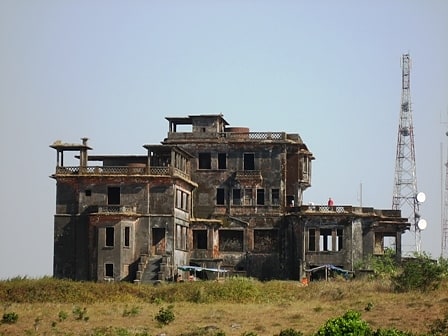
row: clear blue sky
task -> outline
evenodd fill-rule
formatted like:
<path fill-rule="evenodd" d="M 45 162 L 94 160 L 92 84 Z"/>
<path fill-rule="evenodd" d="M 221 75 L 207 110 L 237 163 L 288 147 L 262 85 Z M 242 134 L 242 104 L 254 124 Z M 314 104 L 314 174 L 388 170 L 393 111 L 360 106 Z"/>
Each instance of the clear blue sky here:
<path fill-rule="evenodd" d="M 48 177 L 55 171 L 56 153 L 49 146 L 53 141 L 80 142 L 81 137 L 89 137 L 94 154 L 144 154 L 143 144 L 160 142 L 167 135 L 168 123 L 163 117 L 222 113 L 231 126 L 245 126 L 254 131 L 283 131 L 299 133 L 315 156 L 312 187 L 304 193 L 305 202 L 324 203 L 331 195 L 337 204 L 359 205 L 361 183 L 363 206 L 391 209 L 401 89 L 400 55 L 410 51 L 413 64 L 411 78 L 418 188 L 428 196 L 420 211 L 428 223 L 428 228 L 422 235 L 423 249 L 437 258 L 440 254 L 441 200 L 441 153 L 446 153 L 448 109 L 448 0 L 311 1 L 231 1 L 93 1 L 39 1 L 1 0 L 0 5 L 0 138 L 2 157 L 1 171 L 0 278 L 23 276 L 38 277 L 52 274 L 53 234 L 53 217 L 55 210 L 55 181 Z"/>

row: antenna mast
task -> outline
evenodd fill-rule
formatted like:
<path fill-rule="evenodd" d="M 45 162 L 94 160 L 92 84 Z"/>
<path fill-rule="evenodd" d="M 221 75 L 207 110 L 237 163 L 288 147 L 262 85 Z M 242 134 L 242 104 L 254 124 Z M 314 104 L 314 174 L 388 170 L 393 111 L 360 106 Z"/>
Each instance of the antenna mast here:
<path fill-rule="evenodd" d="M 411 66 L 410 57 L 408 53 L 402 55 L 401 65 L 402 71 L 402 82 L 401 105 L 399 121 L 395 168 L 394 187 L 392 205 L 392 209 L 402 211 L 402 216 L 408 219 L 411 224 L 411 231 L 414 235 L 415 241 L 415 251 L 420 253 L 421 247 L 421 232 L 426 226 L 426 221 L 420 220 L 419 209 L 419 201 L 423 203 L 425 196 L 423 193 L 417 194 L 417 182 L 415 156 L 414 141 L 414 133 L 412 115 L 410 89 L 410 70 Z"/>
<path fill-rule="evenodd" d="M 447 157 L 447 162 L 444 163 L 445 168 L 446 172 L 445 177 L 445 185 L 443 198 L 442 223 L 442 238 L 441 251 L 441 255 L 444 259 L 448 257 L 448 155 Z M 444 134 L 448 136 L 448 131 Z"/>

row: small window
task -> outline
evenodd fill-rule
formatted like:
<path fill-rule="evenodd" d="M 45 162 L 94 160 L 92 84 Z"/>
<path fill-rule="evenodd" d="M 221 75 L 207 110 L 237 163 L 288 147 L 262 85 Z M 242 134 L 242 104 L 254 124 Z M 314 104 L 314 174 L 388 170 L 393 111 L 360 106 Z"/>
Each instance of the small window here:
<path fill-rule="evenodd" d="M 105 266 L 105 277 L 113 277 L 114 275 L 114 267 L 112 263 L 106 263 Z"/>
<path fill-rule="evenodd" d="M 113 247 L 114 245 L 114 239 L 115 241 L 114 232 L 114 227 L 106 227 L 105 232 L 106 235 L 105 240 L 105 246 L 108 247 Z"/>
<path fill-rule="evenodd" d="M 278 205 L 280 204 L 279 195 L 279 189 L 272 189 L 271 192 L 271 201 L 272 205 Z"/>
<path fill-rule="evenodd" d="M 225 192 L 224 188 L 217 188 L 216 193 L 216 204 L 219 205 L 224 205 L 225 203 Z"/>
<path fill-rule="evenodd" d="M 92 191 L 90 189 L 86 189 L 88 190 L 85 190 L 85 196 L 89 196 L 88 197 L 92 195 Z"/>
<path fill-rule="evenodd" d="M 201 249 L 206 250 L 207 248 L 207 230 L 193 230 L 193 248 L 196 249 Z"/>
<path fill-rule="evenodd" d="M 120 187 L 108 187 L 108 205 L 120 205 Z"/>
<path fill-rule="evenodd" d="M 336 250 L 339 251 L 341 251 L 343 248 L 343 229 L 337 229 L 336 234 L 337 232 L 337 246 Z"/>
<path fill-rule="evenodd" d="M 241 190 L 239 189 L 233 189 L 232 196 L 233 201 L 233 205 L 241 205 Z"/>
<path fill-rule="evenodd" d="M 227 156 L 226 153 L 218 153 L 218 169 L 225 169 L 227 168 L 226 165 Z"/>
<path fill-rule="evenodd" d="M 244 190 L 244 205 L 253 205 L 253 189 L 247 188 L 245 189 Z"/>
<path fill-rule="evenodd" d="M 211 169 L 211 154 L 209 153 L 199 153 L 199 160 L 198 165 L 199 169 Z"/>
<path fill-rule="evenodd" d="M 124 229 L 124 246 L 126 247 L 130 247 L 130 227 L 128 226 L 127 225 Z"/>
<path fill-rule="evenodd" d="M 263 189 L 257 189 L 257 205 L 264 205 L 265 203 L 265 190 Z"/>
<path fill-rule="evenodd" d="M 254 153 L 244 153 L 244 161 L 243 159 L 244 169 L 245 171 L 250 170 L 248 171 L 256 169 L 255 168 L 254 157 Z"/>

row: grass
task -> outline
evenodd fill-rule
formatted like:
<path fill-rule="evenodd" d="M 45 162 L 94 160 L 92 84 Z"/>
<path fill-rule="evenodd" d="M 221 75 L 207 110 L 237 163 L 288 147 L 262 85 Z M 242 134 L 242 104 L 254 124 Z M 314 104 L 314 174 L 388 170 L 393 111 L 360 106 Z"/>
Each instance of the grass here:
<path fill-rule="evenodd" d="M 10 324 L 0 323 L 0 335 L 156 335 L 164 333 L 171 336 L 180 335 L 201 335 L 219 330 L 227 335 L 241 335 L 251 333 L 261 336 L 276 335 L 283 329 L 293 328 L 310 336 L 330 318 L 340 316 L 350 309 L 361 311 L 362 317 L 374 328 L 392 328 L 422 334 L 428 332 L 431 323 L 444 318 L 448 310 L 448 282 L 443 282 L 439 289 L 425 293 L 419 292 L 394 293 L 386 280 L 366 280 L 315 282 L 305 287 L 295 281 L 277 281 L 263 282 L 242 278 L 230 279 L 224 282 L 204 282 L 152 285 L 136 285 L 124 283 L 106 284 L 61 280 L 44 278 L 40 279 L 13 279 L 0 282 L 0 297 L 3 313 L 18 313 L 18 322 Z M 159 324 L 155 318 L 161 308 L 171 307 L 176 318 L 167 325 Z"/>

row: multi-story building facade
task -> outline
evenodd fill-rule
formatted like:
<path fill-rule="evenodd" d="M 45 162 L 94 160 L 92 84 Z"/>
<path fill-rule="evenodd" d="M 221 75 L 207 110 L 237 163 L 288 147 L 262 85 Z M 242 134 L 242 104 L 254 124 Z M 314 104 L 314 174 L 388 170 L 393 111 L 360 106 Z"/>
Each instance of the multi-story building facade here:
<path fill-rule="evenodd" d="M 220 114 L 167 118 L 169 125 L 168 136 L 159 145 L 144 145 L 148 155 L 89 155 L 90 148 L 85 137 L 80 145 L 56 142 L 51 145 L 57 152 L 56 172 L 52 177 L 57 181 L 54 252 L 54 276 L 83 280 L 106 281 L 110 280 L 149 281 L 173 279 L 187 265 L 226 270 L 233 274 L 242 274 L 263 279 L 300 279 L 309 268 L 329 263 L 352 271 L 357 262 L 370 255 L 383 253 L 385 236 L 393 239 L 397 254 L 401 255 L 401 234 L 410 227 L 399 211 L 347 206 L 302 205 L 303 193 L 311 184 L 311 168 L 314 157 L 298 134 L 288 134 L 284 132 L 252 132 L 246 127 L 230 127 Z M 64 166 L 64 152 L 78 152 L 79 166 Z M 200 276 L 206 277 L 211 275 L 204 271 Z"/>

